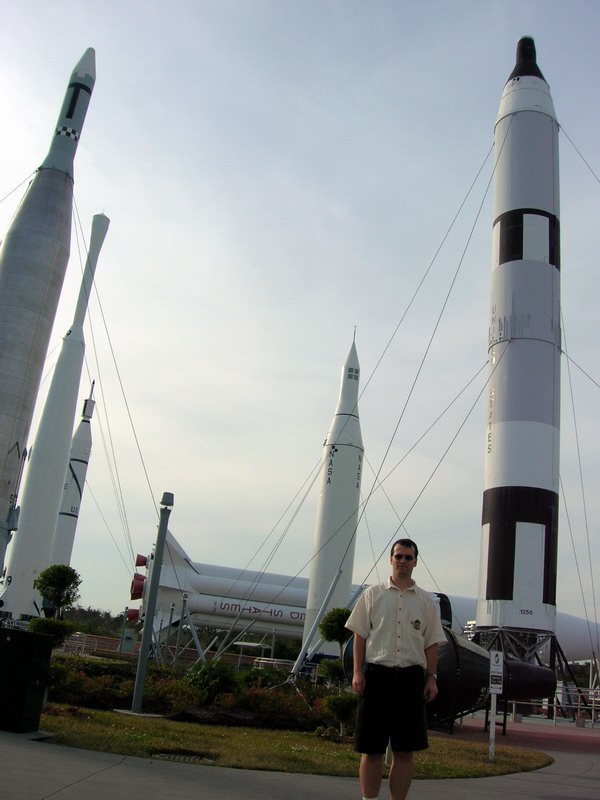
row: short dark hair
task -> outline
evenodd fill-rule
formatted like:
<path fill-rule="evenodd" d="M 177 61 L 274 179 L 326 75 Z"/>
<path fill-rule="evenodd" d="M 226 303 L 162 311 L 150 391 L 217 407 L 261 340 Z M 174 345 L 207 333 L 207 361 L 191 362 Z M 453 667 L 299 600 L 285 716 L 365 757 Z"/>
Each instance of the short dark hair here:
<path fill-rule="evenodd" d="M 392 546 L 390 553 L 390 557 L 393 556 L 395 547 L 398 545 L 407 548 L 413 548 L 415 555 L 415 561 L 418 557 L 418 547 L 416 543 L 412 540 L 408 538 L 404 538 L 395 541 Z"/>

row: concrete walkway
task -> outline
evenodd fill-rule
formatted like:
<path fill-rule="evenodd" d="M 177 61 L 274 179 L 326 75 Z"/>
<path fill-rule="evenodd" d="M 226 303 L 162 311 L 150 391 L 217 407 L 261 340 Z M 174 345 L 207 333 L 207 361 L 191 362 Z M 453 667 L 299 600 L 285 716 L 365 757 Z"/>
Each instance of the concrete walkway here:
<path fill-rule="evenodd" d="M 33 739 L 29 734 L 14 734 L 0 731 L 0 797 L 4 800 L 132 800 L 138 798 L 157 800 L 223 800 L 233 798 L 252 800 L 295 800 L 300 797 L 327 800 L 349 800 L 360 797 L 357 779 L 238 770 L 151 760 L 68 748 Z M 413 781 L 409 800 L 482 800 L 534 800 L 541 797 L 550 800 L 600 800 L 600 728 L 577 729 L 572 726 L 547 727 L 534 723 L 510 724 L 507 737 L 497 735 L 496 746 L 505 745 L 541 749 L 551 754 L 556 762 L 542 770 L 496 778 Z M 487 740 L 479 722 L 468 722 L 455 736 Z M 382 799 L 386 797 L 385 782 L 380 795 Z"/>

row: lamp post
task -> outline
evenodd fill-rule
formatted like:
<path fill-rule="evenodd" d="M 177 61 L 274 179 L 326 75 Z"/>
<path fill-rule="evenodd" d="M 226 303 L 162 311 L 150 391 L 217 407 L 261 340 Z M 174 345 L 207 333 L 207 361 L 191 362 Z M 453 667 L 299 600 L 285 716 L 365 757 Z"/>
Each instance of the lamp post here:
<path fill-rule="evenodd" d="M 164 492 L 161 502 L 160 517 L 154 555 L 154 563 L 148 589 L 142 638 L 139 652 L 137 669 L 131 711 L 135 713 L 141 713 L 145 680 L 146 676 L 149 655 L 153 634 L 153 624 L 156 608 L 157 597 L 166 538 L 168 521 L 174 501 L 173 493 Z"/>

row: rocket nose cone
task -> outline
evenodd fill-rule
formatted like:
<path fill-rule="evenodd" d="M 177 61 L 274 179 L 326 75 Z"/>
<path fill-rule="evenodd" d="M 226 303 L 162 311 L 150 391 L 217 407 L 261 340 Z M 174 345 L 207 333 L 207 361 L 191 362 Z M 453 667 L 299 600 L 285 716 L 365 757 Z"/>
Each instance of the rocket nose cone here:
<path fill-rule="evenodd" d="M 338 412 L 344 411 L 346 413 L 357 413 L 357 406 L 359 383 L 360 370 L 355 343 L 353 342 L 342 370 L 339 402 L 338 407 Z"/>
<path fill-rule="evenodd" d="M 517 62 L 522 61 L 529 61 L 536 62 L 536 52 L 534 40 L 530 37 L 522 37 L 517 44 Z"/>
<path fill-rule="evenodd" d="M 83 77 L 84 76 L 89 76 L 94 82 L 96 78 L 95 49 L 93 48 L 88 48 L 85 52 L 82 57 L 73 70 L 73 74 Z"/>
<path fill-rule="evenodd" d="M 543 75 L 537 64 L 535 43 L 532 37 L 522 37 L 517 44 L 516 61 L 516 65 L 508 79 L 507 83 L 517 77 L 532 76 L 545 80 Z"/>
<path fill-rule="evenodd" d="M 355 341 L 353 341 L 349 352 L 346 360 L 345 367 L 352 366 L 358 367 L 359 366 L 357 353 Z"/>

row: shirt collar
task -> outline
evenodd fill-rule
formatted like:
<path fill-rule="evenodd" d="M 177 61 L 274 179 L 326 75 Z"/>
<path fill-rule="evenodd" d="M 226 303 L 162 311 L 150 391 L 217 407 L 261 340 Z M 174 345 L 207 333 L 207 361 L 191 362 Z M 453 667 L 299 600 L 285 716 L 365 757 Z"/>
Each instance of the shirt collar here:
<path fill-rule="evenodd" d="M 398 591 L 416 591 L 417 585 L 415 580 L 412 578 L 413 582 L 411 586 L 404 590 L 399 589 L 392 581 L 392 577 L 388 577 L 387 582 L 387 589 L 392 589 Z"/>

